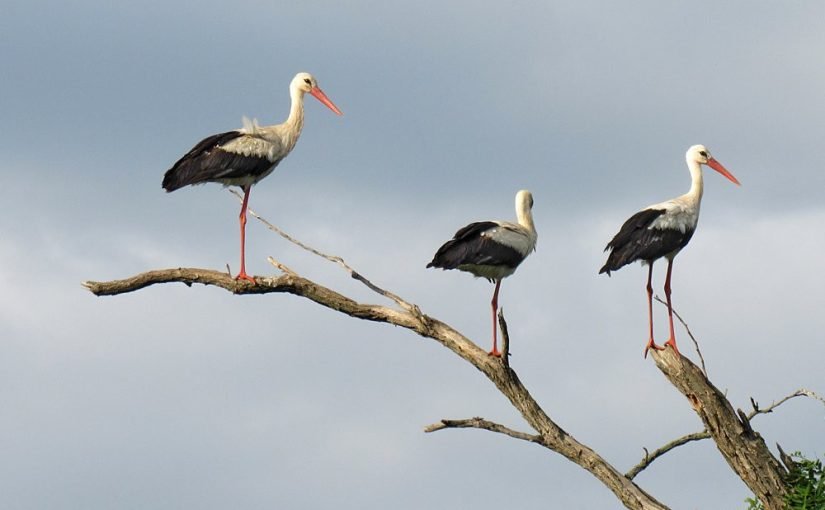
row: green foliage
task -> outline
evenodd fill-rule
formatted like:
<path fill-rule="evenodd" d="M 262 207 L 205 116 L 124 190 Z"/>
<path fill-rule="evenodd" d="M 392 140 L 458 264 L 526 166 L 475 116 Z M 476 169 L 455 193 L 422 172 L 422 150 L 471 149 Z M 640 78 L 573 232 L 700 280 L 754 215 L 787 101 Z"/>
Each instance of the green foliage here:
<path fill-rule="evenodd" d="M 803 457 L 800 453 L 796 452 L 792 456 L 796 462 L 795 468 L 790 474 L 791 491 L 787 501 L 789 510 L 825 510 L 825 469 L 821 460 L 810 460 Z"/>
<path fill-rule="evenodd" d="M 789 475 L 790 492 L 786 500 L 788 510 L 825 510 L 825 467 L 820 459 L 812 460 L 807 459 L 799 452 L 795 452 L 791 456 L 797 464 Z M 748 505 L 747 510 L 764 510 L 763 504 L 754 497 L 745 500 Z"/>
<path fill-rule="evenodd" d="M 755 497 L 750 497 L 745 499 L 745 502 L 749 504 L 748 505 L 747 510 L 764 510 L 764 507 L 761 502 Z"/>

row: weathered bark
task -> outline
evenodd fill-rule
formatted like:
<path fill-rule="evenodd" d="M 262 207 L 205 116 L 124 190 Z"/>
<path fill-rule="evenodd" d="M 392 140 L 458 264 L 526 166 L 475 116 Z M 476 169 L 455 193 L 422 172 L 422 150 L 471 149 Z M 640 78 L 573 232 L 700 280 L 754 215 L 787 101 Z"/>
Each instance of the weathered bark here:
<path fill-rule="evenodd" d="M 359 319 L 388 323 L 406 328 L 424 337 L 434 339 L 477 368 L 489 379 L 520 413 L 535 435 L 518 432 L 480 418 L 465 420 L 444 420 L 427 428 L 428 432 L 450 428 L 472 427 L 494 431 L 539 444 L 565 457 L 589 472 L 616 495 L 625 507 L 631 509 L 662 510 L 668 508 L 633 482 L 633 477 L 659 455 L 680 444 L 710 436 L 731 467 L 763 503 L 767 510 L 781 510 L 788 489 L 785 480 L 786 470 L 771 454 L 760 435 L 750 427 L 749 418 L 759 411 L 755 405 L 752 415 L 737 414 L 723 394 L 711 383 L 697 366 L 671 349 L 652 352 L 657 366 L 677 389 L 684 394 L 705 425 L 706 431 L 681 438 L 658 450 L 625 475 L 620 472 L 594 451 L 578 441 L 556 424 L 531 396 L 507 361 L 507 355 L 500 359 L 492 357 L 450 326 L 421 312 L 418 307 L 374 285 L 340 260 L 321 255 L 342 265 L 351 275 L 379 294 L 394 301 L 399 308 L 360 303 L 301 276 L 272 260 L 285 274 L 275 277 L 255 277 L 255 283 L 234 280 L 229 274 L 210 270 L 184 268 L 150 271 L 127 279 L 107 282 L 85 282 L 84 286 L 98 296 L 128 293 L 154 284 L 180 282 L 190 286 L 196 283 L 216 286 L 237 294 L 289 293 L 309 299 L 321 305 Z M 502 319 L 502 336 L 506 339 L 506 325 Z M 505 340 L 504 348 L 505 354 L 510 347 Z"/>
<path fill-rule="evenodd" d="M 359 303 L 330 289 L 290 272 L 276 277 L 255 277 L 255 283 L 234 280 L 229 274 L 210 270 L 180 268 L 146 272 L 127 279 L 107 282 L 84 282 L 84 286 L 98 296 L 121 294 L 141 289 L 154 284 L 180 282 L 190 286 L 196 283 L 220 287 L 236 294 L 258 294 L 286 292 L 307 298 L 323 306 L 360 319 L 388 323 L 409 329 L 422 336 L 434 339 L 470 363 L 487 376 L 510 401 L 537 434 L 535 442 L 562 455 L 588 471 L 614 493 L 626 508 L 637 510 L 666 510 L 668 507 L 656 500 L 590 448 L 579 442 L 556 424 L 536 402 L 507 363 L 491 356 L 450 326 L 421 312 L 417 306 L 408 303 L 393 295 L 393 299 L 404 309 L 400 310 L 379 305 Z M 354 277 L 364 280 L 360 275 Z"/>
<path fill-rule="evenodd" d="M 677 389 L 686 396 L 692 407 L 701 419 L 720 452 L 734 471 L 753 492 L 764 505 L 766 510 L 781 510 L 785 508 L 784 500 L 788 492 L 786 480 L 787 471 L 771 453 L 760 434 L 752 429 L 748 416 L 741 412 L 737 413 L 722 392 L 709 381 L 698 367 L 689 360 L 670 349 L 652 352 L 657 366 Z"/>

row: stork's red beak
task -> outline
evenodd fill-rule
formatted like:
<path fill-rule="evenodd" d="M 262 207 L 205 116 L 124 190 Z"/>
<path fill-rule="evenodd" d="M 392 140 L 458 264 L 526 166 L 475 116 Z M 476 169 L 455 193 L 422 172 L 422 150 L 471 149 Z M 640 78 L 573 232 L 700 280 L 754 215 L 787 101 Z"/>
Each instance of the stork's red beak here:
<path fill-rule="evenodd" d="M 320 88 L 315 87 L 310 90 L 310 94 L 312 95 L 338 115 L 344 115 L 341 111 L 325 94 Z"/>
<path fill-rule="evenodd" d="M 707 165 L 721 174 L 735 184 L 740 186 L 740 182 L 720 163 L 716 160 L 714 158 L 710 157 L 707 162 Z"/>

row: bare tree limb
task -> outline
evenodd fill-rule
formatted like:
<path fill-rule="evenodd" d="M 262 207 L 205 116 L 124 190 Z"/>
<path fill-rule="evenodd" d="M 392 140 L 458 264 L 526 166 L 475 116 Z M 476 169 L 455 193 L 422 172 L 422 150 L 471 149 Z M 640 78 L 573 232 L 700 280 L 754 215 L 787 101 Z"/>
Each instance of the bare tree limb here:
<path fill-rule="evenodd" d="M 646 453 L 645 458 L 639 463 L 626 473 L 626 476 L 631 479 L 635 478 L 640 472 L 646 468 L 659 457 L 673 449 L 693 441 L 709 438 L 710 434 L 706 431 L 702 431 L 686 435 L 676 439 L 657 449 L 651 454 Z"/>
<path fill-rule="evenodd" d="M 777 510 L 784 509 L 784 500 L 788 492 L 786 481 L 787 472 L 780 462 L 772 455 L 762 437 L 750 427 L 746 420 L 741 419 L 723 393 L 710 382 L 701 370 L 688 359 L 678 354 L 672 348 L 653 352 L 653 358 L 657 366 L 676 389 L 683 393 L 694 410 L 703 422 L 707 431 L 716 444 L 718 449 L 729 465 L 763 504 L 766 510 Z"/>
<path fill-rule="evenodd" d="M 303 249 L 329 261 L 337 264 L 347 271 L 353 279 L 358 280 L 371 290 L 395 302 L 402 308 L 409 311 L 415 306 L 407 302 L 396 295 L 377 286 L 364 277 L 345 262 L 342 257 L 333 255 L 328 255 L 305 244 L 288 234 L 256 213 L 253 209 L 247 208 L 247 212 L 262 223 L 269 229 L 276 233 L 288 241 Z M 243 201 L 243 196 L 233 188 L 228 188 L 228 191 L 236 196 L 239 200 Z M 276 264 L 273 259 L 269 262 Z"/>
<path fill-rule="evenodd" d="M 510 345 L 509 333 L 506 321 L 504 315 L 503 308 L 500 308 L 498 312 L 498 317 L 499 329 L 501 333 L 502 344 L 501 361 L 505 366 L 509 367 Z"/>
<path fill-rule="evenodd" d="M 541 438 L 542 445 L 562 455 L 591 473 L 613 492 L 626 507 L 632 509 L 659 510 L 667 508 L 627 478 L 589 447 L 579 442 L 555 423 L 536 402 L 511 368 L 493 357 L 448 325 L 423 313 L 416 307 L 411 310 L 399 310 L 377 305 L 359 303 L 328 288 L 290 272 L 274 277 L 254 277 L 255 282 L 236 281 L 230 274 L 204 269 L 178 268 L 146 272 L 129 278 L 107 282 L 86 281 L 83 285 L 96 295 L 116 295 L 135 291 L 152 285 L 171 282 L 198 283 L 220 287 L 237 294 L 288 293 L 307 298 L 323 306 L 360 319 L 387 323 L 406 328 L 422 336 L 434 339 L 470 363 L 487 376 L 509 400 Z"/>
<path fill-rule="evenodd" d="M 632 479 L 640 472 L 649 466 L 654 460 L 671 450 L 677 447 L 691 442 L 709 438 L 711 437 L 707 430 L 706 430 L 685 435 L 670 442 L 656 450 L 650 455 L 645 448 L 646 453 L 644 458 L 625 475 Z M 746 415 L 748 421 L 752 420 L 757 414 L 768 414 L 781 405 L 791 399 L 796 397 L 805 396 L 818 400 L 825 404 L 825 399 L 811 390 L 800 389 L 774 402 L 766 408 L 760 409 L 757 403 L 751 398 L 753 410 Z M 784 454 L 779 447 L 780 455 Z"/>
<path fill-rule="evenodd" d="M 475 428 L 487 430 L 505 435 L 522 440 L 541 444 L 542 440 L 541 436 L 537 435 L 533 435 L 511 429 L 505 426 L 479 417 L 469 419 L 455 420 L 443 419 L 439 422 L 427 426 L 424 430 L 427 434 L 433 432 L 450 428 Z"/>
<path fill-rule="evenodd" d="M 297 273 L 285 265 L 270 256 L 267 259 L 269 263 L 278 269 L 282 272 L 290 275 L 297 276 Z"/>
<path fill-rule="evenodd" d="M 793 457 L 787 454 L 777 442 L 776 446 L 780 455 L 780 459 L 786 468 L 789 472 L 793 472 L 794 468 L 797 466 L 797 462 L 793 458 Z"/>
<path fill-rule="evenodd" d="M 509 360 L 490 357 L 486 352 L 448 325 L 423 313 L 418 307 L 385 290 L 374 285 L 338 257 L 326 255 L 295 240 L 250 211 L 252 215 L 293 243 L 339 265 L 373 291 L 394 301 L 401 309 L 357 302 L 333 290 L 302 277 L 271 257 L 270 262 L 285 273 L 277 277 L 255 277 L 254 282 L 236 281 L 228 274 L 210 270 L 181 268 L 146 272 L 126 279 L 107 282 L 85 282 L 84 286 L 97 295 L 113 295 L 130 292 L 160 283 L 180 282 L 190 286 L 194 283 L 217 286 L 236 294 L 289 293 L 309 299 L 323 306 L 359 319 L 388 323 L 408 329 L 442 344 L 483 373 L 513 405 L 537 435 L 525 434 L 482 419 L 442 421 L 443 428 L 473 427 L 482 428 L 537 443 L 560 454 L 589 472 L 614 493 L 624 506 L 631 509 L 662 510 L 667 508 L 633 482 L 630 476 L 623 475 L 592 449 L 579 442 L 555 423 L 533 398 L 509 364 Z M 739 418 L 723 394 L 709 382 L 704 372 L 687 359 L 668 349 L 653 352 L 653 358 L 659 368 L 676 388 L 684 394 L 705 425 L 707 433 L 713 438 L 724 458 L 769 510 L 780 509 L 787 490 L 784 481 L 785 469 L 769 452 L 761 437 L 748 426 L 749 417 Z M 505 349 L 509 354 L 509 338 L 502 312 L 499 316 Z M 676 446 L 667 445 L 645 459 L 646 465 Z"/>
<path fill-rule="evenodd" d="M 751 402 L 753 409 L 746 415 L 749 421 L 759 414 L 767 414 L 773 412 L 773 410 L 789 400 L 794 398 L 803 396 L 815 399 L 825 404 L 825 398 L 810 390 L 801 388 L 777 401 L 771 403 L 768 407 L 761 409 L 756 401 L 751 397 Z"/>

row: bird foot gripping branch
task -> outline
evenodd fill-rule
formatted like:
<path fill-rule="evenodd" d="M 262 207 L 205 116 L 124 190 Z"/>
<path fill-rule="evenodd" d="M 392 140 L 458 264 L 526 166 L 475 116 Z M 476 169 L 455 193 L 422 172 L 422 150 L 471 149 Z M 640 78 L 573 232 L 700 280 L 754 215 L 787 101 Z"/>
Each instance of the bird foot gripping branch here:
<path fill-rule="evenodd" d="M 647 285 L 650 337 L 644 352 L 646 358 L 649 349 L 665 349 L 655 344 L 653 338 L 652 299 L 652 273 L 654 261 L 664 257 L 668 262 L 664 289 L 667 301 L 670 337 L 664 345 L 673 347 L 674 351 L 679 354 L 676 344 L 673 323 L 673 311 L 671 301 L 671 279 L 673 259 L 689 242 L 697 226 L 703 190 L 703 180 L 702 165 L 706 165 L 718 172 L 735 184 L 740 185 L 739 181 L 723 166 L 711 156 L 708 150 L 702 145 L 694 145 L 688 149 L 685 157 L 691 176 L 691 187 L 686 194 L 667 201 L 652 205 L 633 215 L 623 224 L 619 231 L 606 246 L 605 251 L 609 251 L 608 259 L 599 272 L 609 274 L 636 260 L 649 265 Z"/>
<path fill-rule="evenodd" d="M 474 222 L 458 230 L 453 237 L 439 248 L 431 262 L 427 264 L 426 268 L 458 269 L 495 282 L 495 287 L 491 303 L 493 348 L 488 354 L 494 357 L 502 357 L 497 345 L 497 324 L 498 296 L 502 280 L 515 272 L 518 267 L 536 247 L 537 235 L 532 216 L 533 198 L 529 191 L 521 190 L 516 195 L 515 204 L 518 222 L 494 221 Z"/>
<path fill-rule="evenodd" d="M 188 185 L 215 182 L 228 186 L 232 185 L 241 187 L 245 191 L 240 214 L 240 231 L 241 241 L 240 268 L 237 280 L 255 281 L 245 273 L 245 230 L 248 200 L 252 186 L 270 174 L 275 168 L 293 149 L 302 131 L 304 119 L 304 94 L 309 93 L 337 114 L 342 115 L 341 111 L 319 88 L 314 77 L 307 73 L 298 73 L 290 83 L 291 108 L 287 120 L 281 124 L 269 126 L 259 126 L 257 122 L 245 120 L 245 128 L 209 136 L 198 143 L 165 173 L 162 184 L 167 193 Z"/>

